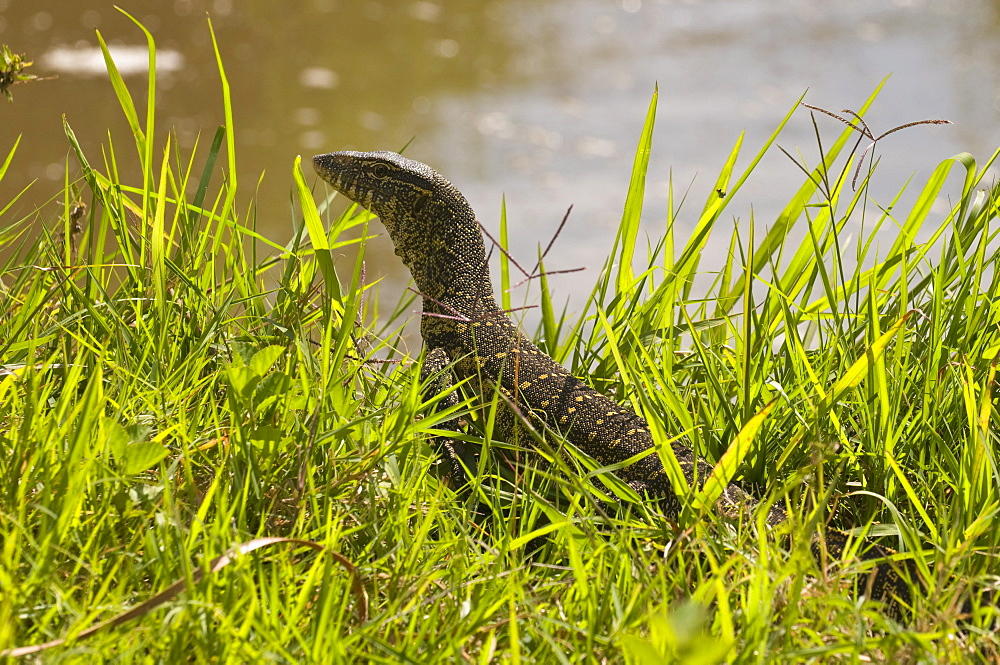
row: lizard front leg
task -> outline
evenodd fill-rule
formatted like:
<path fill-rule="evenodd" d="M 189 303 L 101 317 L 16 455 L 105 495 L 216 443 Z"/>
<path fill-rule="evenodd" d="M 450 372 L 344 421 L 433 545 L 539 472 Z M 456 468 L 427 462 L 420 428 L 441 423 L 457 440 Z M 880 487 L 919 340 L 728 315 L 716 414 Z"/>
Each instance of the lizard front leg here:
<path fill-rule="evenodd" d="M 429 350 L 423 361 L 420 374 L 424 390 L 424 400 L 443 395 L 434 409 L 439 412 L 456 406 L 459 402 L 459 396 L 454 389 L 453 376 L 448 355 L 442 347 L 436 347 Z M 467 470 L 475 470 L 478 464 L 477 455 L 469 445 L 455 437 L 437 436 L 432 441 L 445 466 L 444 474 L 449 484 L 456 489 L 465 487 L 469 481 Z M 457 417 L 440 423 L 440 428 L 460 434 L 461 430 Z"/>

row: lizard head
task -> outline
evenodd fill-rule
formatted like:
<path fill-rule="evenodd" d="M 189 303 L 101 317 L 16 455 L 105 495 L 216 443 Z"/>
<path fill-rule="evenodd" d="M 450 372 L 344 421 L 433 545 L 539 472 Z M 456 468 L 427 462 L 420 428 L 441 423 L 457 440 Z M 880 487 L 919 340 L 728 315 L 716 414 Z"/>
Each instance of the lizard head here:
<path fill-rule="evenodd" d="M 396 253 L 410 269 L 423 295 L 433 298 L 447 298 L 449 293 L 491 291 L 482 232 L 473 211 L 464 197 L 450 182 L 426 165 L 391 152 L 351 152 L 343 151 L 314 156 L 313 161 L 317 174 L 339 192 L 379 217 L 392 238 Z"/>
<path fill-rule="evenodd" d="M 445 217 L 439 213 L 441 208 L 471 210 L 461 193 L 448 181 L 427 165 L 391 152 L 360 152 L 342 151 L 314 156 L 313 162 L 316 172 L 337 191 L 380 217 L 392 236 L 397 230 L 407 233 L 416 231 L 430 233 L 444 229 L 420 228 L 421 220 L 440 220 Z M 430 208 L 427 212 L 437 214 L 420 215 L 425 208 Z"/>

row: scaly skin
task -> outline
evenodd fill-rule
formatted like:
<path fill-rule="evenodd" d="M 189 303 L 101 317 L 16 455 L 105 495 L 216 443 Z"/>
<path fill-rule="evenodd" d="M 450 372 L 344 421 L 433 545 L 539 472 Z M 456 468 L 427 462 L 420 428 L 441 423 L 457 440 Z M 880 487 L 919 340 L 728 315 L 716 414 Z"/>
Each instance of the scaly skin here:
<path fill-rule="evenodd" d="M 424 376 L 432 376 L 449 365 L 458 379 L 467 379 L 478 394 L 489 396 L 499 387 L 521 413 L 555 431 L 603 465 L 617 464 L 654 447 L 648 424 L 639 415 L 587 386 L 537 347 L 519 331 L 495 301 L 481 228 L 467 200 L 453 185 L 428 166 L 390 152 L 334 152 L 313 157 L 316 172 L 342 194 L 378 216 L 390 234 L 398 256 L 406 263 L 425 301 L 420 330 L 427 350 Z M 615 472 L 634 489 L 657 502 L 668 517 L 675 518 L 682 508 L 658 455 L 653 453 Z M 909 603 L 909 588 L 888 564 L 876 567 L 871 595 L 895 605 L 892 594 Z M 690 487 L 708 478 L 711 466 L 678 439 L 671 445 Z M 730 516 L 754 505 L 751 499 L 739 488 L 729 487 L 717 503 L 719 511 Z M 445 443 L 454 478 L 465 477 L 457 460 L 464 457 L 456 442 Z M 842 553 L 847 542 L 842 534 L 830 534 L 824 543 L 833 556 Z M 773 524 L 783 521 L 786 515 L 776 507 L 769 512 L 768 521 Z M 887 551 L 874 547 L 874 557 L 884 556 Z"/>

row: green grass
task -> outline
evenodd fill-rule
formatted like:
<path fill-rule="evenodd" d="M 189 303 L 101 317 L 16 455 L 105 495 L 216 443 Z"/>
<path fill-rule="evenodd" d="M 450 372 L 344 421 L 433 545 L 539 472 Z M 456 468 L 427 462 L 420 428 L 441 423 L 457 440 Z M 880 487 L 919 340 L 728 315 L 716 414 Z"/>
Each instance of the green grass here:
<path fill-rule="evenodd" d="M 907 212 L 870 196 L 867 176 L 851 191 L 857 136 L 820 117 L 824 154 L 801 163 L 809 177 L 790 188 L 789 203 L 777 219 L 755 220 L 738 191 L 785 124 L 809 122 L 797 103 L 741 173 L 742 139 L 714 182 L 670 200 L 664 237 L 643 247 L 638 230 L 656 99 L 649 109 L 614 249 L 582 314 L 559 314 L 541 282 L 541 345 L 599 389 L 645 414 L 660 442 L 684 432 L 718 470 L 701 494 L 685 489 L 688 508 L 676 529 L 609 478 L 633 510 L 610 516 L 583 476 L 609 474 L 578 453 L 553 461 L 568 473 L 539 473 L 512 493 L 490 459 L 482 463 L 479 499 L 503 509 L 480 525 L 471 506 L 438 481 L 428 437 L 443 418 L 421 399 L 416 361 L 395 351 L 412 294 L 386 304 L 364 279 L 362 261 L 334 266 L 332 255 L 363 241 L 368 215 L 354 209 L 331 219 L 328 192 L 291 165 L 300 211 L 290 218 L 287 246 L 255 231 L 253 210 L 239 210 L 230 92 L 219 60 L 227 127 L 185 152 L 155 117 L 155 46 L 150 35 L 150 81 L 144 120 L 108 57 L 112 82 L 133 136 L 109 138 L 101 155 L 83 155 L 69 125 L 65 132 L 79 162 L 67 170 L 63 217 L 35 229 L 0 208 L 0 361 L 0 649 L 68 637 L 70 642 L 39 655 L 46 662 L 347 662 L 662 662 L 665 657 L 696 663 L 860 660 L 943 661 L 998 657 L 994 610 L 979 595 L 997 582 L 998 440 L 994 364 L 1000 345 L 1000 246 L 995 239 L 999 189 L 982 179 L 987 167 L 965 154 L 939 164 Z M 849 592 L 871 566 L 852 560 L 821 570 L 809 551 L 811 536 L 828 524 L 876 536 L 915 560 L 928 591 L 917 594 L 912 620 L 900 625 Z M 733 476 L 766 502 L 786 502 L 791 519 L 773 532 L 763 527 L 764 510 L 731 524 L 710 516 L 711 495 Z M 180 578 L 190 589 L 132 622 L 76 641 L 79 632 L 142 603 Z M 297 538 L 323 546 L 319 552 L 286 541 L 235 557 L 231 565 L 201 579 L 197 569 L 242 543 L 265 537 Z M 729 234 L 730 256 L 715 274 L 699 272 L 700 251 L 712 234 Z M 467 399 L 461 409 L 489 432 L 491 410 Z M 119 155 L 135 148 L 141 170 L 121 173 Z M 549 540 L 534 559 L 525 549 L 542 532 Z M 14 141 L 0 177 L 17 167 Z M 369 599 L 364 613 L 352 568 Z"/>

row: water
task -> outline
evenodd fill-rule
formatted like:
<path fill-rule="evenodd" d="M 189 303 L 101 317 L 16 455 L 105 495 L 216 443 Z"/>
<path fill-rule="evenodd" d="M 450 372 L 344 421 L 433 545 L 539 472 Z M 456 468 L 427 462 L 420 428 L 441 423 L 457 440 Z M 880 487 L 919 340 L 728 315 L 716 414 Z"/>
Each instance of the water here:
<path fill-rule="evenodd" d="M 474 0 L 243 2 L 190 0 L 127 2 L 120 3 L 152 31 L 159 47 L 160 126 L 174 125 L 185 149 L 201 134 L 202 152 L 223 119 L 218 80 L 205 14 L 214 22 L 232 89 L 244 211 L 255 201 L 258 227 L 280 243 L 291 236 L 291 167 L 294 157 L 337 149 L 398 149 L 412 139 L 407 155 L 431 164 L 464 191 L 488 228 L 496 228 L 502 196 L 506 196 L 514 254 L 533 266 L 537 243 L 546 241 L 571 203 L 574 212 L 548 263 L 550 269 L 601 265 L 611 245 L 627 188 L 633 153 L 653 87 L 659 85 L 660 101 L 646 206 L 646 229 L 653 239 L 663 233 L 669 177 L 680 193 L 695 182 L 678 231 L 684 237 L 740 131 L 745 131 L 745 162 L 804 91 L 808 102 L 830 109 L 857 108 L 886 75 L 892 76 L 867 120 L 876 132 L 913 120 L 947 117 L 952 126 L 913 128 L 882 142 L 875 196 L 887 199 L 913 174 L 919 187 L 940 160 L 967 150 L 983 161 L 1000 143 L 1000 4 L 995 0 L 712 0 L 683 2 L 643 0 Z M 5 154 L 18 132 L 24 136 L 17 157 L 0 189 L 0 203 L 35 179 L 31 192 L 0 220 L 2 226 L 29 215 L 36 225 L 54 223 L 60 210 L 48 200 L 59 191 L 67 158 L 75 169 L 60 122 L 64 112 L 92 161 L 100 165 L 109 127 L 123 167 L 133 164 L 131 138 L 96 50 L 95 27 L 104 35 L 144 112 L 145 36 L 107 3 L 88 1 L 0 0 L 0 41 L 35 58 L 34 74 L 58 73 L 58 79 L 14 87 L 14 104 L 0 103 L 0 150 Z M 777 151 L 765 160 L 730 205 L 728 223 L 768 225 L 804 176 Z M 369 274 L 390 274 L 390 289 L 401 288 L 407 277 L 384 238 L 370 249 Z M 800 110 L 778 143 L 815 159 L 816 149 L 808 113 Z M 551 287 L 577 305 L 597 276 L 594 271 L 553 277 Z M 722 236 L 706 250 L 705 268 L 727 247 Z M 834 120 L 822 119 L 828 142 L 841 129 Z"/>

